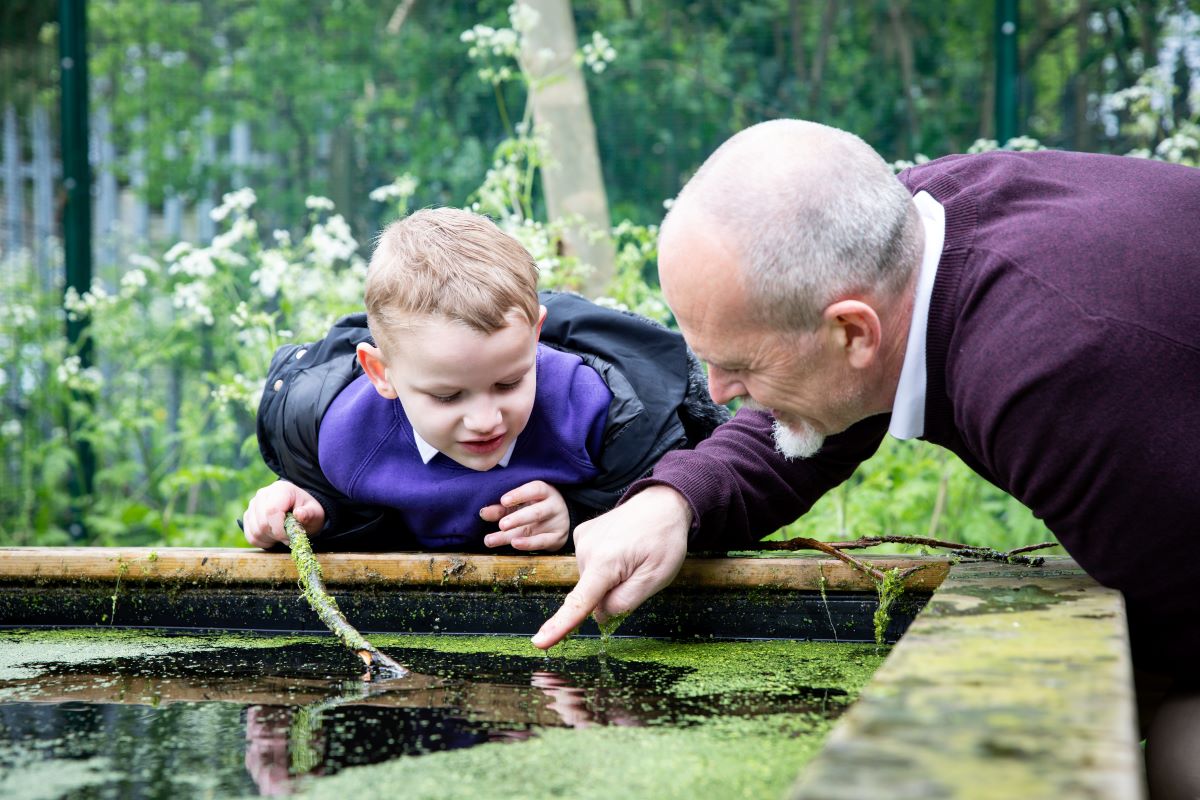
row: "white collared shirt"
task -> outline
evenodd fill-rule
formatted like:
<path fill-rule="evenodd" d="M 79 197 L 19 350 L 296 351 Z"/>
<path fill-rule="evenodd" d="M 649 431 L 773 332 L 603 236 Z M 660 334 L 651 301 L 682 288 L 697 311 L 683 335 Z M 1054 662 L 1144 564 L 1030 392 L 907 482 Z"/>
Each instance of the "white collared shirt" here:
<path fill-rule="evenodd" d="M 945 212 L 943 206 L 926 192 L 922 191 L 913 197 L 924 229 L 924 246 L 913 306 L 912 315 L 904 359 L 892 410 L 889 432 L 895 438 L 904 440 L 920 437 L 924 432 L 924 418 L 926 394 L 926 340 L 930 301 L 945 238 Z"/>
<path fill-rule="evenodd" d="M 440 451 L 425 441 L 413 426 L 412 432 L 418 450 L 423 463 L 428 464 L 431 459 Z M 516 438 L 510 444 L 504 455 L 498 463 L 499 467 L 507 467 L 515 450 Z"/>

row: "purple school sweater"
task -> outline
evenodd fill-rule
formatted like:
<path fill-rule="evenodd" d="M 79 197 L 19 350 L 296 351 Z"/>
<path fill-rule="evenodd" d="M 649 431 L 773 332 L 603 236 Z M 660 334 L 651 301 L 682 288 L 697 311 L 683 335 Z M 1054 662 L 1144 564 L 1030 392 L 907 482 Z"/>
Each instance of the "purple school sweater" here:
<path fill-rule="evenodd" d="M 978 473 L 1031 508 L 1090 576 L 1125 593 L 1138 665 L 1168 669 L 1200 654 L 1200 248 L 1200 170 L 1138 159 L 1048 151 L 951 156 L 908 170 L 898 177 L 913 194 L 926 190 L 946 208 L 946 239 L 933 290 L 927 332 L 927 391 L 924 439 L 951 450 Z M 695 512 L 692 548 L 741 547 L 798 517 L 874 452 L 887 429 L 888 414 L 872 417 L 829 439 L 812 459 L 788 462 L 774 450 L 767 414 L 744 410 L 693 451 L 668 452 L 648 480 L 631 486 L 630 494 L 656 482 L 671 485 L 685 495 Z"/>
<path fill-rule="evenodd" d="M 537 345 L 537 385 L 533 409 L 525 430 L 518 436 L 510 464 L 481 472 L 467 468 L 438 452 L 427 464 L 422 462 L 409 421 L 399 400 L 381 398 L 364 374 L 352 382 L 335 398 L 320 425 L 318 444 L 319 465 L 331 484 L 353 501 L 395 508 L 422 548 L 437 549 L 482 547 L 482 536 L 499 528 L 478 518 L 479 509 L 495 503 L 507 491 L 534 480 L 543 480 L 557 487 L 582 483 L 598 474 L 593 460 L 598 456 L 612 394 L 598 373 L 582 363 L 580 357 Z"/>

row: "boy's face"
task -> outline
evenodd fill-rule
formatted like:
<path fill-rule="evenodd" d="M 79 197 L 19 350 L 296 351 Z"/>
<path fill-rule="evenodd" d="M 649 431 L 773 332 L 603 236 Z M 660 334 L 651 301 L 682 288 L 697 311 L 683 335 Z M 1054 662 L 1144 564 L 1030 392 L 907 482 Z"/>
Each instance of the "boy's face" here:
<path fill-rule="evenodd" d="M 428 443 L 460 465 L 483 472 L 497 465 L 529 420 L 536 392 L 536 346 L 545 310 L 543 306 L 537 326 L 531 326 L 523 315 L 514 310 L 507 315 L 507 326 L 488 335 L 439 316 L 426 316 L 410 329 L 392 336 L 393 358 L 385 364 L 378 349 L 360 344 L 359 358 L 377 390 L 384 397 L 399 399 L 415 431 Z"/>

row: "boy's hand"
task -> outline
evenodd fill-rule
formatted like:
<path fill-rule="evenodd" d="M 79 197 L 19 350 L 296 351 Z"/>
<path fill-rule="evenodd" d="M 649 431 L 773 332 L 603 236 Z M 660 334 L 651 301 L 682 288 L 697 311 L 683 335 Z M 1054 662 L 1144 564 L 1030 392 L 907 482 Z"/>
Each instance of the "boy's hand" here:
<path fill-rule="evenodd" d="M 506 493 L 499 504 L 488 506 L 480 511 L 480 517 L 487 521 L 498 522 L 501 532 L 489 534 L 484 538 L 484 544 L 489 547 L 509 545 L 518 550 L 558 551 L 566 543 L 569 530 L 569 516 L 566 504 L 560 492 L 554 486 L 542 481 L 532 481 Z"/>
<path fill-rule="evenodd" d="M 325 511 L 318 501 L 308 492 L 289 482 L 280 480 L 259 490 L 249 503 L 243 517 L 243 526 L 246 539 L 251 545 L 267 549 L 280 542 L 285 544 L 289 541 L 284 528 L 284 516 L 290 510 L 310 535 L 316 534 L 323 528 L 325 521 Z"/>

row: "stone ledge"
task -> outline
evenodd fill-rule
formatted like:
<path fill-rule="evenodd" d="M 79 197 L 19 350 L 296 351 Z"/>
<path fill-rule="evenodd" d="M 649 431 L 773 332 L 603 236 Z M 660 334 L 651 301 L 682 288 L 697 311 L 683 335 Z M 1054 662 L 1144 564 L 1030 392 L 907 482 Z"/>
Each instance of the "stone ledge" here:
<path fill-rule="evenodd" d="M 1099 586 L 1068 560 L 1049 558 L 1044 569 L 979 563 L 957 564 L 950 573 L 793 788 L 791 800 L 861 800 L 865 798 L 968 798 L 972 800 L 1050 798 L 1127 799 L 1145 797 L 1123 598 L 1118 592 Z"/>

